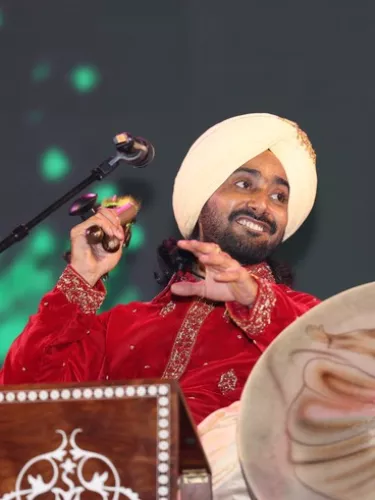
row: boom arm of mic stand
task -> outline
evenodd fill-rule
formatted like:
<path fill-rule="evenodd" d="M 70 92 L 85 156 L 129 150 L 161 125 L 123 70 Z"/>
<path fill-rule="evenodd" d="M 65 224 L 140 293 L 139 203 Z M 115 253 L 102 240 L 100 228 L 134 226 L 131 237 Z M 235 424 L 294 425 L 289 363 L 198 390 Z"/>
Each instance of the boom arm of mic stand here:
<path fill-rule="evenodd" d="M 119 164 L 120 161 L 126 161 L 133 160 L 134 157 L 123 153 L 118 152 L 114 157 L 111 157 L 92 170 L 90 175 L 81 182 L 28 222 L 18 226 L 4 239 L 0 243 L 0 254 L 17 242 L 21 241 L 23 239 L 29 234 L 30 230 L 41 222 L 63 205 L 95 181 L 100 181 L 115 170 Z"/>

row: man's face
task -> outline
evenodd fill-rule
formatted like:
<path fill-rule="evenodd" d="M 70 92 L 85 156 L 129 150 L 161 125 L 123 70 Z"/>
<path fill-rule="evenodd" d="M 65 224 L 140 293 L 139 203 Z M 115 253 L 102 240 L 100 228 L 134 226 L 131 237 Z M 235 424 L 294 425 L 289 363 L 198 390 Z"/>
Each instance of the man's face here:
<path fill-rule="evenodd" d="M 242 264 L 246 265 L 260 262 L 270 255 L 281 242 L 283 238 L 288 218 L 287 213 L 289 193 L 289 186 L 285 172 L 280 162 L 272 152 L 267 151 L 250 160 L 234 172 L 211 197 L 203 208 L 198 222 L 199 232 L 199 238 L 203 241 L 218 243 L 220 248 Z"/>

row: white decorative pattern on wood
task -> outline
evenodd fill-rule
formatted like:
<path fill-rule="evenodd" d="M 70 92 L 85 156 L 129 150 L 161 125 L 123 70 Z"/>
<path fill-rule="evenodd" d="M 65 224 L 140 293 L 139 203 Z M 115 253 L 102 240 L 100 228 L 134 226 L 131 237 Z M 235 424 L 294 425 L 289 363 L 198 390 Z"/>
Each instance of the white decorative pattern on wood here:
<path fill-rule="evenodd" d="M 62 442 L 57 449 L 29 460 L 22 469 L 17 478 L 15 491 L 5 494 L 0 500 L 19 500 L 36 497 L 47 492 L 52 492 L 55 499 L 68 500 L 79 500 L 81 495 L 85 491 L 91 491 L 108 500 L 116 500 L 120 498 L 126 498 L 130 500 L 140 500 L 139 495 L 129 488 L 125 488 L 120 485 L 120 479 L 117 471 L 110 460 L 103 455 L 83 450 L 75 442 L 76 435 L 85 430 L 75 429 L 69 438 L 62 429 L 55 430 L 62 435 Z M 169 474 L 170 470 L 170 389 L 169 384 L 152 384 L 154 385 L 106 386 L 93 388 L 83 387 L 42 389 L 30 390 L 0 390 L 0 412 L 1 405 L 40 402 L 46 403 L 60 401 L 67 401 L 140 398 L 157 398 L 157 448 L 156 452 L 157 460 L 156 468 L 157 474 L 157 500 L 169 500 L 170 494 Z M 95 473 L 90 481 L 85 480 L 82 474 L 82 469 L 84 465 L 91 457 L 104 461 L 113 474 L 114 486 L 107 486 L 108 474 Z M 27 473 L 33 465 L 41 460 L 45 460 L 51 464 L 52 470 L 52 478 L 46 483 L 40 475 L 34 477 Z M 67 485 L 68 489 L 64 490 L 56 487 L 59 478 Z M 80 484 L 76 484 L 68 476 L 74 472 Z M 26 477 L 30 487 L 22 490 L 21 486 Z M 72 458 L 65 458 L 69 453 Z"/>

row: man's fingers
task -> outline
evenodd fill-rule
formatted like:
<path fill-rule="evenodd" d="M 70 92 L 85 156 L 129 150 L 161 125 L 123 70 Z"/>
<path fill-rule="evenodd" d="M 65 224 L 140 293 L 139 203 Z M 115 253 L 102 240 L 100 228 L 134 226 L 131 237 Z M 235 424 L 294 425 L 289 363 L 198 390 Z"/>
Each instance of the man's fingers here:
<path fill-rule="evenodd" d="M 208 254 L 199 254 L 197 257 L 200 262 L 206 266 L 212 266 L 226 268 L 232 265 L 233 264 L 233 260 L 228 254 L 224 253 L 212 253 Z"/>
<path fill-rule="evenodd" d="M 71 232 L 71 237 L 74 238 L 78 236 L 83 235 L 89 227 L 96 225 L 102 228 L 105 233 L 110 237 L 116 236 L 118 239 L 122 240 L 124 237 L 124 232 L 121 226 L 118 226 L 114 224 L 103 214 L 99 212 L 92 217 L 86 221 L 74 227 Z"/>
<path fill-rule="evenodd" d="M 120 239 L 124 238 L 124 233 L 122 228 L 112 223 L 105 215 L 101 213 L 97 213 L 95 217 L 96 221 L 95 223 L 99 223 L 98 224 L 104 231 L 107 235 L 111 237 L 115 236 Z"/>
<path fill-rule="evenodd" d="M 174 283 L 171 287 L 171 292 L 176 295 L 183 296 L 204 296 L 204 291 L 205 285 L 204 281 L 196 283 L 184 282 Z"/>
<path fill-rule="evenodd" d="M 240 268 L 240 265 L 235 261 L 226 253 L 221 251 L 219 246 L 214 243 L 207 243 L 194 240 L 182 240 L 178 243 L 180 248 L 192 252 L 202 264 L 206 267 L 210 266 L 218 271 L 223 271 L 231 268 L 235 269 Z"/>
<path fill-rule="evenodd" d="M 117 227 L 118 227 L 122 224 L 120 224 L 120 220 L 114 209 L 110 209 L 102 207 L 100 207 L 97 212 L 97 214 L 101 214 L 105 217 L 113 224 Z"/>
<path fill-rule="evenodd" d="M 114 232 L 117 237 L 121 239 L 123 238 L 124 234 L 123 228 L 122 228 L 119 217 L 113 209 L 102 208 L 101 206 L 96 214 L 106 218 L 114 227 Z"/>
<path fill-rule="evenodd" d="M 178 240 L 178 246 L 183 249 L 190 251 L 196 255 L 198 254 L 219 253 L 220 249 L 218 245 L 214 243 L 210 243 L 202 242 L 195 240 Z"/>
<path fill-rule="evenodd" d="M 217 282 L 227 283 L 234 282 L 238 281 L 240 277 L 240 273 L 239 270 L 226 270 L 228 271 L 219 272 L 214 274 L 213 279 Z"/>
<path fill-rule="evenodd" d="M 195 256 L 199 260 L 206 265 L 228 266 L 234 260 L 226 253 L 221 251 L 220 247 L 216 244 L 212 243 L 205 243 L 193 240 L 181 240 L 179 243 L 180 248 L 192 252 Z"/>

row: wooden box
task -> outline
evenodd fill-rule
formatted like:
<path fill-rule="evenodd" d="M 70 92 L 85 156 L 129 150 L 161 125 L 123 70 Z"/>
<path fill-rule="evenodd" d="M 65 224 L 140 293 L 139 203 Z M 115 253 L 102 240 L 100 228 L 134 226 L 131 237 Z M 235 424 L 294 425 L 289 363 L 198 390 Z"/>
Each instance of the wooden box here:
<path fill-rule="evenodd" d="M 36 499 L 69 500 L 104 499 L 154 500 L 195 499 L 210 500 L 211 496 L 211 473 L 182 393 L 176 381 L 162 380 L 137 380 L 120 382 L 50 385 L 4 386 L 0 392 L 0 500 Z"/>

